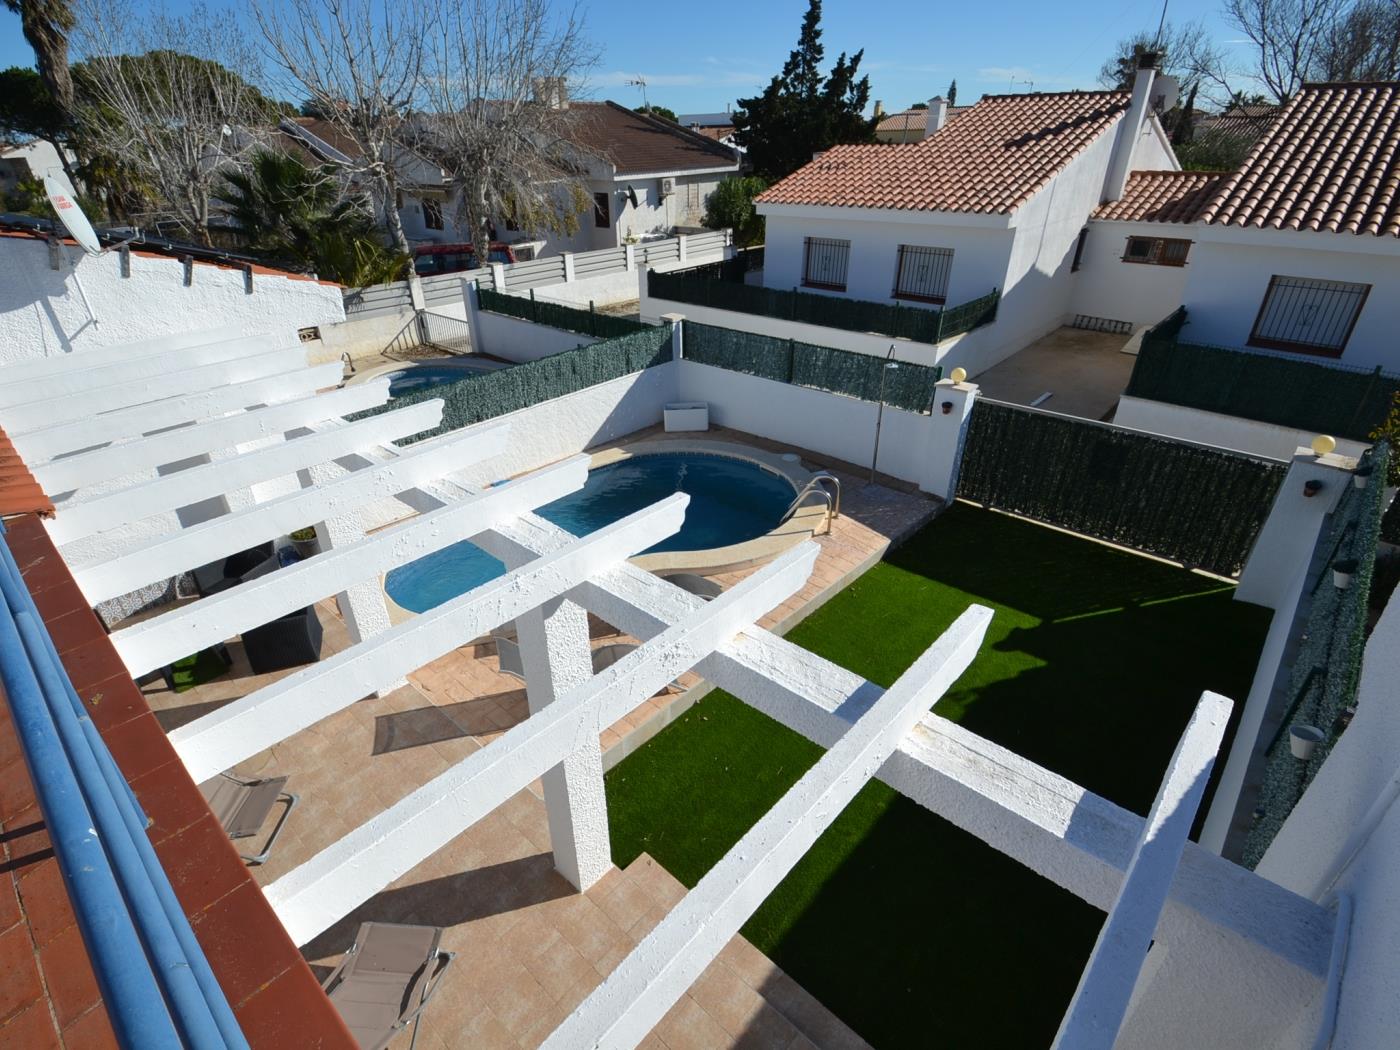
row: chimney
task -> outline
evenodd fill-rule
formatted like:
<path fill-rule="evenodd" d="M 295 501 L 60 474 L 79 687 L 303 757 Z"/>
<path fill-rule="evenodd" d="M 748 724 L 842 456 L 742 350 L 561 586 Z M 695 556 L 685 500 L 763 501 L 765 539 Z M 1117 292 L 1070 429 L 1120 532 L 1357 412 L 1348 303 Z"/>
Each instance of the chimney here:
<path fill-rule="evenodd" d="M 928 108 L 926 112 L 926 125 L 924 138 L 930 137 L 947 123 L 948 103 L 942 96 L 936 96 L 928 100 Z"/>
<path fill-rule="evenodd" d="M 873 118 L 878 121 L 884 116 L 884 109 L 882 101 L 877 99 L 874 105 L 874 109 Z"/>
<path fill-rule="evenodd" d="M 565 77 L 533 77 L 532 85 L 535 102 L 543 104 L 552 109 L 568 109 L 569 104 Z"/>
<path fill-rule="evenodd" d="M 1122 198 L 1130 172 L 1132 155 L 1149 109 L 1151 91 L 1157 72 L 1156 66 L 1160 57 L 1156 52 L 1146 51 L 1140 55 L 1129 108 L 1121 121 L 1110 159 L 1104 198 L 1106 202 L 1116 201 Z"/>

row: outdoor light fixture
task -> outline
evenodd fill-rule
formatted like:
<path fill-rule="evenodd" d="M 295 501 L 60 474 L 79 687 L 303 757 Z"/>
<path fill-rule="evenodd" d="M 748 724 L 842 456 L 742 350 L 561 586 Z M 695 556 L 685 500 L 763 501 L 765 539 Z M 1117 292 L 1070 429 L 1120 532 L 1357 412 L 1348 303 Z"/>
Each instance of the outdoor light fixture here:
<path fill-rule="evenodd" d="M 1311 448 L 1316 455 L 1321 456 L 1326 455 L 1335 450 L 1337 443 L 1335 439 L 1329 435 L 1322 434 L 1315 437 L 1311 443 Z"/>
<path fill-rule="evenodd" d="M 1303 496 L 1310 498 L 1314 496 L 1323 489 L 1324 485 L 1322 481 L 1317 479 L 1310 479 L 1304 483 Z"/>
<path fill-rule="evenodd" d="M 945 401 L 941 403 L 941 410 L 943 414 L 947 415 L 951 414 L 953 407 L 953 403 L 950 401 Z"/>
<path fill-rule="evenodd" d="M 892 344 L 887 353 L 886 360 L 881 372 L 879 399 L 869 484 L 874 484 L 876 479 L 876 466 L 878 459 L 879 442 L 883 416 L 885 385 L 888 374 L 898 368 L 898 362 L 893 359 L 896 348 Z"/>
<path fill-rule="evenodd" d="M 1325 738 L 1322 730 L 1315 726 L 1302 724 L 1297 724 L 1289 727 L 1289 737 L 1290 751 L 1295 758 L 1301 761 L 1306 761 L 1311 758 L 1317 745 Z"/>
<path fill-rule="evenodd" d="M 961 367 L 956 367 L 951 372 L 949 377 L 954 384 L 959 384 L 965 381 L 967 377 L 967 373 L 965 369 Z"/>
<path fill-rule="evenodd" d="M 1354 487 L 1358 489 L 1365 489 L 1368 483 L 1370 477 L 1373 472 L 1373 468 L 1371 464 L 1367 463 L 1358 467 L 1353 473 L 1352 479 Z"/>
<path fill-rule="evenodd" d="M 1333 562 L 1332 567 L 1334 585 L 1339 590 L 1346 590 L 1349 586 L 1358 566 L 1358 562 L 1354 559 L 1344 559 Z"/>

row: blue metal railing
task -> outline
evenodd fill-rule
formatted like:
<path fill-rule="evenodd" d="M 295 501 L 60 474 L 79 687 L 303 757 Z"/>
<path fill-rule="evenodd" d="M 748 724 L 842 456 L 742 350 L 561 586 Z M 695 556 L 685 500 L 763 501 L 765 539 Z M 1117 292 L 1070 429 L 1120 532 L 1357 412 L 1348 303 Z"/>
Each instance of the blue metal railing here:
<path fill-rule="evenodd" d="M 246 1050 L 247 1043 L 146 835 L 147 819 L 74 690 L 4 538 L 6 529 L 0 522 L 0 676 L 40 808 L 114 1030 L 122 1046 L 144 1050 L 224 1048 Z"/>

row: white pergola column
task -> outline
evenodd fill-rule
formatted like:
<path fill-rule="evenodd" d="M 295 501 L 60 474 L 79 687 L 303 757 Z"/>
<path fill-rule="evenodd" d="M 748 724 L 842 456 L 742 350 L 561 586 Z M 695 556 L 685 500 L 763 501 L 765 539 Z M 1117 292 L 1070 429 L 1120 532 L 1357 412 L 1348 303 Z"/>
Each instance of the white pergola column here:
<path fill-rule="evenodd" d="M 575 751 L 541 776 L 556 870 L 581 892 L 588 889 L 611 868 L 611 856 L 600 742 L 596 734 L 587 734 Z M 571 601 L 558 600 L 530 612 L 516 621 L 530 714 L 535 715 L 571 689 L 584 683 L 592 676 L 591 651 L 586 610 Z"/>

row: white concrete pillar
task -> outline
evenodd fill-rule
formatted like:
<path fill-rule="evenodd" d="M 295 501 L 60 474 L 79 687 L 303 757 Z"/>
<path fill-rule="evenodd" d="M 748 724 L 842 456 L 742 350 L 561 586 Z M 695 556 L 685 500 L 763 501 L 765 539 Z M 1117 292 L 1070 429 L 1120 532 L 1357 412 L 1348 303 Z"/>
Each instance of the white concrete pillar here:
<path fill-rule="evenodd" d="M 920 485 L 921 489 L 949 502 L 955 497 L 962 454 L 970 417 L 979 392 L 978 386 L 965 380 L 957 381 L 950 378 L 936 383 L 923 460 L 924 464 Z"/>
<path fill-rule="evenodd" d="M 611 856 L 600 744 L 596 733 L 588 732 L 571 755 L 543 775 L 542 782 L 556 869 L 581 892 L 587 890 L 611 868 Z M 558 599 L 515 620 L 526 683 L 529 710 L 533 715 L 592 675 L 587 612 L 575 603 Z"/>
<path fill-rule="evenodd" d="M 487 352 L 482 338 L 483 328 L 480 320 L 479 287 L 475 280 L 463 280 L 462 285 L 463 301 L 465 305 L 466 318 L 469 328 L 473 351 L 480 353 Z"/>
<path fill-rule="evenodd" d="M 688 259 L 688 239 L 686 234 L 680 234 L 677 236 L 678 248 L 678 261 L 682 264 L 686 263 Z"/>
<path fill-rule="evenodd" d="M 683 324 L 685 315 L 678 313 L 667 313 L 660 316 L 660 321 L 672 324 L 671 337 L 672 341 L 673 361 L 679 361 L 683 359 Z"/>
<path fill-rule="evenodd" d="M 504 292 L 507 288 L 506 272 L 505 265 L 500 262 L 490 262 L 490 268 L 492 273 L 494 289 L 499 292 Z"/>
<path fill-rule="evenodd" d="M 1240 577 L 1235 599 L 1277 609 L 1299 573 L 1306 572 L 1312 551 L 1325 522 L 1348 484 L 1356 460 L 1333 453 L 1319 455 L 1308 448 L 1298 447 L 1267 518 L 1259 533 Z M 1320 483 L 1320 489 L 1312 493 L 1310 483 Z"/>
<path fill-rule="evenodd" d="M 416 271 L 410 270 L 408 280 L 411 304 L 415 311 L 420 311 L 426 309 L 426 302 L 422 291 L 421 280 Z"/>
<path fill-rule="evenodd" d="M 635 247 L 632 243 L 624 244 L 625 260 L 625 269 L 628 271 L 636 270 Z"/>
<path fill-rule="evenodd" d="M 566 252 L 562 254 L 565 283 L 572 283 L 575 279 L 575 269 L 574 254 L 571 252 Z"/>

